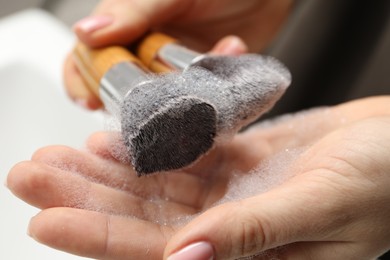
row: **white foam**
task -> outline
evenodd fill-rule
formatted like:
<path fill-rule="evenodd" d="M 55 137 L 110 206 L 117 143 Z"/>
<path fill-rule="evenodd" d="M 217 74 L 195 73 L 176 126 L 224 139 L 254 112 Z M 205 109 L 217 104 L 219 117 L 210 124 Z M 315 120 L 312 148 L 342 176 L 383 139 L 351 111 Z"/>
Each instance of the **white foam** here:
<path fill-rule="evenodd" d="M 248 172 L 237 172 L 233 173 L 230 179 L 226 193 L 220 200 L 211 206 L 214 206 L 231 201 L 235 201 L 240 200 L 266 192 L 284 182 L 292 177 L 292 171 L 287 170 L 311 142 L 307 143 L 308 133 L 310 133 L 313 142 L 325 133 L 333 128 L 332 123 L 337 124 L 343 124 L 347 122 L 342 115 L 335 114 L 331 108 L 317 108 L 297 113 L 285 115 L 269 120 L 264 121 L 248 129 L 247 132 L 256 131 L 265 131 L 269 129 L 272 133 L 275 129 L 287 129 L 287 132 L 295 138 L 288 138 L 289 142 L 283 143 L 283 150 L 276 154 L 260 162 L 258 166 Z M 182 226 L 189 222 L 201 213 L 191 215 L 183 214 L 174 215 L 166 213 L 163 206 L 166 201 L 162 198 L 157 198 L 158 194 L 151 194 L 151 198 L 149 202 L 155 204 L 157 210 L 149 212 L 149 217 L 151 221 L 161 225 L 167 225 Z M 129 159 L 125 148 L 122 141 L 116 137 L 112 137 L 110 150 L 113 156 L 123 163 L 128 163 Z M 104 210 L 101 208 L 92 207 L 94 204 L 90 201 L 83 206 L 90 209 L 99 210 Z M 124 189 L 118 186 L 117 189 Z M 73 170 L 67 166 L 69 170 Z"/>
<path fill-rule="evenodd" d="M 297 159 L 302 152 L 306 150 L 306 147 L 297 147 L 299 148 L 286 149 L 260 162 L 259 165 L 249 172 L 248 173 L 236 172 L 232 177 L 229 183 L 227 191 L 223 198 L 215 204 L 220 204 L 232 201 L 236 201 L 240 200 L 263 193 L 284 182 L 293 176 L 293 172 L 289 170 L 289 166 Z"/>

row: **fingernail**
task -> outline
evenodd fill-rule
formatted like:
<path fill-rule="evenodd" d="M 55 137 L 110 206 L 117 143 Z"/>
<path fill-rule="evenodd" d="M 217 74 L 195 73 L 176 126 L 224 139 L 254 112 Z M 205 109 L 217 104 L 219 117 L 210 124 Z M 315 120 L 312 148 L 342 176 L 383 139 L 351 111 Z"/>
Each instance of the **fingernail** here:
<path fill-rule="evenodd" d="M 88 101 L 86 99 L 78 98 L 79 99 L 75 99 L 75 103 L 80 106 L 86 109 L 89 109 Z"/>
<path fill-rule="evenodd" d="M 93 32 L 109 25 L 113 22 L 114 18 L 111 16 L 89 16 L 79 21 L 73 26 L 74 30 L 79 30 L 85 33 L 91 33 Z"/>
<path fill-rule="evenodd" d="M 248 51 L 247 48 L 246 44 L 240 38 L 236 36 L 229 36 L 229 37 L 225 39 L 225 40 L 221 46 L 218 46 L 217 50 L 220 54 L 229 55 L 239 55 Z"/>
<path fill-rule="evenodd" d="M 207 242 L 198 242 L 190 245 L 171 255 L 166 259 L 171 260 L 187 260 L 191 259 L 202 260 L 212 260 L 214 257 L 214 252 L 213 248 L 211 244 Z"/>

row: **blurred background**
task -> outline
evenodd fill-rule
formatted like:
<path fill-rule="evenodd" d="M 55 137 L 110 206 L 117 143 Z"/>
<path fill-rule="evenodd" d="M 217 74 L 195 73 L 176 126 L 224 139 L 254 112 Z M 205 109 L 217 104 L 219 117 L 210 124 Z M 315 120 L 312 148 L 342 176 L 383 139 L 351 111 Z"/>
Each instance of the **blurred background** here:
<path fill-rule="evenodd" d="M 86 15 L 89 14 L 94 7 L 100 0 L 85 0 L 81 1 L 73 0 L 16 0 L 10 1 L 4 0 L 0 0 L 0 18 L 22 10 L 29 8 L 39 8 L 48 12 L 52 14 L 66 25 L 70 26 L 77 21 L 82 18 Z"/>
<path fill-rule="evenodd" d="M 8 172 L 17 162 L 29 159 L 35 150 L 41 147 L 54 144 L 66 145 L 78 148 L 83 148 L 84 140 L 93 132 L 103 129 L 103 115 L 98 112 L 92 113 L 75 105 L 67 98 L 62 85 L 62 64 L 66 55 L 72 47 L 75 40 L 70 28 L 73 23 L 89 13 L 98 1 L 94 0 L 85 0 L 81 1 L 71 0 L 44 0 L 0 0 L 0 152 L 0 172 L 1 182 L 5 182 Z M 26 234 L 29 221 L 38 211 L 15 197 L 3 184 L 0 188 L 0 260 L 38 259 L 40 260 L 85 259 L 58 251 L 40 244 L 35 241 Z"/>

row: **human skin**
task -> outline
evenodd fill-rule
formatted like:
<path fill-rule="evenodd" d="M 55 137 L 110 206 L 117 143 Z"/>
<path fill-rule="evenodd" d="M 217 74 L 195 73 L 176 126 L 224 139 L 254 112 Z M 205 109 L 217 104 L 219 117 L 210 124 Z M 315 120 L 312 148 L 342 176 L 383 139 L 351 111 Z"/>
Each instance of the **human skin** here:
<path fill-rule="evenodd" d="M 79 40 L 92 47 L 100 47 L 110 45 L 128 45 L 148 31 L 153 30 L 164 32 L 176 38 L 185 45 L 201 52 L 210 51 L 219 54 L 239 54 L 245 52 L 259 52 L 271 41 L 287 16 L 292 4 L 293 0 L 248 0 L 244 1 L 228 0 L 200 0 L 196 1 L 168 0 L 105 0 L 100 3 L 90 16 L 75 24 L 74 30 Z M 92 109 L 102 108 L 102 103 L 88 88 L 83 81 L 71 55 L 68 55 L 64 65 L 64 79 L 67 92 L 72 99 L 87 108 Z"/>
<path fill-rule="evenodd" d="M 39 242 L 70 253 L 100 259 L 159 259 L 174 255 L 190 244 L 201 242 L 205 259 L 232 259 L 268 251 L 267 260 L 271 254 L 282 259 L 372 259 L 384 253 L 390 246 L 389 220 L 390 216 L 390 130 L 390 96 L 384 96 L 358 100 L 326 109 L 324 113 L 310 113 L 304 116 L 297 115 L 268 127 L 255 128 L 235 136 L 231 142 L 214 149 L 193 166 L 179 171 L 157 174 L 147 178 L 138 178 L 130 166 L 117 160 L 118 153 L 112 143 L 115 138 L 114 133 L 98 133 L 92 136 L 87 143 L 90 151 L 79 151 L 65 146 L 51 146 L 38 150 L 29 161 L 19 163 L 10 172 L 7 179 L 8 188 L 18 197 L 43 210 L 30 221 L 29 234 Z M 293 147 L 307 147 L 287 170 L 292 177 L 267 191 L 244 199 L 213 206 L 226 192 L 228 183 L 234 172 L 244 174 L 264 160 Z M 179 224 L 171 222 L 157 223 L 157 219 L 174 219 L 180 216 L 199 213 L 189 223 Z M 208 244 L 212 250 L 207 252 Z"/>

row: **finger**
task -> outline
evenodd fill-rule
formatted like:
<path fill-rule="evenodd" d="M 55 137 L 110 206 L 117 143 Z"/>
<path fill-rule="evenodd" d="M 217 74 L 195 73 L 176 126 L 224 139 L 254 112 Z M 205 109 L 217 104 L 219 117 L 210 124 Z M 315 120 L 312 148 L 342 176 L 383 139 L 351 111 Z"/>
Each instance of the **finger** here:
<path fill-rule="evenodd" d="M 202 209 L 207 208 L 221 198 L 224 192 L 232 174 L 243 173 L 247 172 L 258 164 L 262 158 L 268 156 L 270 152 L 269 145 L 262 137 L 258 138 L 256 132 L 237 134 L 231 142 L 224 145 L 219 145 L 210 151 L 193 164 L 177 171 L 166 173 L 161 173 L 154 175 L 159 181 L 159 187 L 164 187 L 161 194 L 176 202 Z M 118 149 L 114 148 L 115 144 L 121 142 L 117 133 L 107 132 L 100 132 L 91 136 L 87 143 L 88 148 L 93 152 L 108 158 L 118 158 Z M 131 187 L 131 183 L 127 185 Z M 140 187 L 144 187 L 141 183 Z M 151 186 L 149 185 L 146 190 Z"/>
<path fill-rule="evenodd" d="M 41 212 L 30 221 L 29 230 L 29 234 L 39 242 L 54 248 L 74 254 L 97 259 L 129 259 L 129 255 L 133 259 L 160 259 L 166 243 L 166 239 L 170 237 L 174 231 L 170 226 L 162 226 L 137 219 L 120 216 L 112 216 L 100 213 L 78 209 L 66 208 L 52 208 Z"/>
<path fill-rule="evenodd" d="M 93 153 L 105 158 L 128 164 L 130 160 L 127 149 L 124 145 L 121 135 L 117 132 L 98 132 L 91 135 L 88 139 L 86 143 L 88 149 Z M 220 149 L 212 149 L 209 153 L 200 160 L 197 164 L 187 168 L 188 169 L 184 170 L 190 172 L 199 177 L 205 177 L 200 172 L 205 169 L 213 169 L 213 162 L 218 160 L 220 153 Z"/>
<path fill-rule="evenodd" d="M 192 165 L 176 171 L 164 173 L 158 173 L 153 176 L 158 183 L 156 189 L 164 187 L 161 191 L 161 196 L 165 196 L 170 200 L 197 208 L 207 208 L 221 197 L 232 174 L 240 172 L 244 173 L 248 171 L 258 164 L 260 160 L 269 154 L 268 144 L 262 140 L 254 142 L 253 138 L 257 138 L 253 132 L 248 134 L 240 134 L 234 137 L 233 141 L 227 144 L 218 146 L 211 150 Z M 99 132 L 91 136 L 87 143 L 88 148 L 93 152 L 110 159 L 118 160 L 118 151 L 123 148 L 115 149 L 116 143 L 121 143 L 120 138 L 117 133 L 107 132 Z M 141 179 L 137 178 L 131 183 L 125 185 L 131 187 Z M 152 185 L 145 187 L 141 182 L 141 186 L 147 191 Z M 214 192 L 210 193 L 211 189 Z"/>
<path fill-rule="evenodd" d="M 67 175 L 58 169 L 34 162 L 27 161 L 19 163 L 12 168 L 7 178 L 7 186 L 15 195 L 31 205 L 40 208 L 45 208 L 57 206 L 75 206 L 80 204 L 85 198 L 87 193 L 87 189 L 85 189 L 85 183 L 81 182 L 77 176 L 70 174 Z M 77 195 L 73 193 L 77 190 Z"/>
<path fill-rule="evenodd" d="M 220 55 L 230 55 L 237 56 L 248 52 L 248 46 L 244 43 L 242 39 L 237 36 L 226 36 L 216 43 L 216 44 L 209 53 Z"/>
<path fill-rule="evenodd" d="M 331 259 L 374 259 L 376 255 L 365 253 L 363 247 L 352 243 L 344 242 L 298 242 L 271 249 L 255 254 L 243 259 L 252 259 L 261 260 L 280 259 L 299 260 L 306 259 L 326 260 Z M 176 260 L 174 257 L 172 260 Z"/>
<path fill-rule="evenodd" d="M 379 192 L 386 185 L 382 179 L 381 185 L 372 185 L 376 178 L 360 178 L 362 173 L 385 172 L 377 169 L 381 163 L 377 161 L 373 164 L 368 158 L 378 159 L 387 152 L 378 148 L 379 146 L 374 139 L 380 135 L 382 141 L 387 139 L 388 134 L 384 134 L 389 122 L 374 119 L 350 125 L 347 127 L 333 132 L 319 141 L 305 152 L 289 170 L 298 174 L 278 187 L 266 193 L 240 201 L 223 204 L 207 211 L 177 233 L 168 244 L 165 255 L 188 256 L 206 252 L 210 258 L 214 257 L 224 259 L 237 258 L 251 255 L 284 245 L 302 241 L 338 241 L 353 242 L 364 233 L 367 237 L 371 236 L 377 237 L 382 233 L 372 227 L 362 232 L 369 224 L 362 224 L 364 220 L 361 216 L 361 208 L 369 208 L 369 204 L 375 205 L 384 199 L 377 194 L 373 200 L 367 199 L 367 195 L 374 191 Z M 326 252 L 325 247 L 318 247 L 319 254 Z M 361 228 L 356 231 L 356 222 L 360 222 Z M 374 216 L 375 222 L 378 223 L 378 216 Z M 372 149 L 372 153 L 364 154 Z M 379 245 L 385 239 L 381 239 Z"/>
<path fill-rule="evenodd" d="M 165 253 L 165 257 L 171 256 L 176 257 L 185 255 L 182 259 L 188 258 L 201 259 L 232 259 L 254 255 L 276 247 L 295 242 L 303 238 L 307 239 L 308 234 L 307 230 L 313 228 L 310 223 L 303 224 L 301 219 L 319 219 L 320 216 L 302 207 L 291 194 L 285 194 L 281 197 L 277 197 L 269 192 L 254 200 L 247 200 L 229 203 L 218 206 L 207 211 L 191 222 L 176 234 L 168 243 Z M 199 258 L 198 251 L 207 252 L 207 258 Z M 300 220 L 293 216 L 302 216 Z"/>
<path fill-rule="evenodd" d="M 233 259 L 255 255 L 281 246 L 299 241 L 320 240 L 326 238 L 331 240 L 332 236 L 326 232 L 336 230 L 342 225 L 346 224 L 348 220 L 344 219 L 345 214 L 335 217 L 330 210 L 317 206 L 321 203 L 319 198 L 302 202 L 298 195 L 293 195 L 300 192 L 295 188 L 289 189 L 281 191 L 269 192 L 258 197 L 238 202 L 229 203 L 210 209 L 191 222 L 176 234 L 168 243 L 165 253 L 165 257 L 171 256 L 175 259 L 188 259 L 192 257 L 196 259 Z M 199 252 L 207 253 L 207 258 L 199 258 Z M 324 246 L 321 252 L 325 253 L 328 247 Z"/>
<path fill-rule="evenodd" d="M 9 187 L 15 195 L 32 205 L 43 209 L 53 207 L 73 207 L 103 212 L 111 214 L 131 216 L 157 222 L 174 220 L 176 217 L 195 213 L 193 208 L 184 206 L 170 201 L 165 200 L 153 199 L 146 200 L 129 193 L 118 190 L 89 181 L 76 174 L 35 162 L 25 162 L 19 164 L 12 169 L 8 179 Z"/>
<path fill-rule="evenodd" d="M 125 164 L 129 164 L 130 160 L 131 160 L 126 147 L 124 143 L 120 132 L 116 132 L 110 131 L 112 132 L 98 132 L 94 133 L 87 139 L 86 144 L 87 149 L 93 153 L 103 158 L 114 160 Z"/>
<path fill-rule="evenodd" d="M 71 55 L 68 55 L 64 64 L 64 69 L 63 74 L 66 91 L 73 101 L 82 106 L 86 108 L 94 110 L 102 107 L 102 104 L 99 98 L 94 95 L 89 89 L 83 80 L 75 64 Z"/>
<path fill-rule="evenodd" d="M 179 14 L 189 6 L 189 1 L 179 1 L 171 0 L 167 1 L 151 0 L 145 1 L 141 0 L 135 1 L 111 0 L 104 0 L 95 10 L 92 15 L 82 20 L 75 24 L 74 30 L 81 41 L 92 47 L 98 47 L 110 44 L 115 44 L 126 45 L 153 27 L 161 24 L 171 19 Z"/>
<path fill-rule="evenodd" d="M 136 181 L 135 174 L 131 166 L 119 163 L 112 160 L 101 158 L 91 153 L 81 151 L 65 146 L 50 146 L 41 148 L 34 153 L 31 161 L 40 162 L 59 169 L 66 171 L 77 173 L 92 181 L 106 185 L 114 188 L 121 189 L 125 186 L 127 182 Z"/>
<path fill-rule="evenodd" d="M 133 173 L 124 186 L 129 188 L 139 194 L 146 193 L 147 194 L 154 193 L 169 200 L 195 208 L 202 209 L 209 204 L 205 203 L 211 189 L 220 196 L 226 184 L 228 178 L 228 174 L 218 174 L 220 167 L 212 167 L 215 162 L 218 162 L 219 152 L 215 151 L 211 151 L 208 155 L 202 158 L 196 164 L 186 168 L 164 173 L 157 173 L 154 175 L 140 178 Z M 123 150 L 127 150 L 123 146 L 121 138 L 117 133 L 109 132 L 99 132 L 90 136 L 87 142 L 87 147 L 94 153 L 105 158 L 111 159 L 119 161 L 123 161 Z M 220 161 L 219 165 L 224 165 Z M 213 178 L 208 178 L 212 174 Z M 220 197 L 214 199 L 212 203 Z M 220 188 L 215 187 L 218 185 Z M 127 158 L 124 163 L 128 160 Z"/>
<path fill-rule="evenodd" d="M 259 161 L 270 153 L 269 145 L 263 136 L 253 131 L 249 133 L 241 133 L 234 136 L 231 142 L 220 144 L 209 151 L 206 154 L 193 164 L 180 170 L 203 179 L 209 179 L 210 175 L 214 175 L 223 170 L 225 176 L 228 177 L 228 171 L 238 171 L 247 172 L 259 163 Z M 87 141 L 87 147 L 91 152 L 104 158 L 111 159 L 126 163 L 129 159 L 123 154 L 127 154 L 126 148 L 123 144 L 120 134 L 116 132 L 97 132 L 90 136 Z"/>
<path fill-rule="evenodd" d="M 78 151 L 74 149 L 64 146 L 50 146 L 41 149 L 34 153 L 32 161 L 44 163 L 68 172 L 75 172 L 89 180 L 118 190 L 125 191 L 141 198 L 148 199 L 159 199 L 194 209 L 201 208 L 211 185 L 204 180 L 195 176 L 180 171 L 138 178 L 131 166 L 113 160 L 102 158 L 90 153 Z M 110 136 L 107 134 L 95 134 L 95 143 L 104 142 L 104 137 Z"/>

